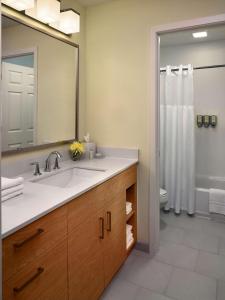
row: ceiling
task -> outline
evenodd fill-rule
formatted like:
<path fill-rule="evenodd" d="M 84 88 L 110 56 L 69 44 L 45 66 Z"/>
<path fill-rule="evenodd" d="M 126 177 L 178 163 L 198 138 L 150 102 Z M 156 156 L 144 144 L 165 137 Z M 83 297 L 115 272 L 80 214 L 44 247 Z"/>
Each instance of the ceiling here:
<path fill-rule="evenodd" d="M 112 1 L 113 0 L 78 0 L 79 3 L 85 6 L 89 6 L 97 4 L 104 3 Z"/>
<path fill-rule="evenodd" d="M 214 26 L 198 28 L 198 29 L 187 30 L 176 32 L 168 33 L 160 35 L 160 44 L 162 47 L 167 46 L 177 45 L 181 45 L 193 43 L 209 42 L 219 40 L 225 40 L 225 25 L 217 25 L 219 26 Z M 208 35 L 206 38 L 199 39 L 193 38 L 192 34 L 193 32 L 197 32 L 200 31 L 207 31 Z"/>

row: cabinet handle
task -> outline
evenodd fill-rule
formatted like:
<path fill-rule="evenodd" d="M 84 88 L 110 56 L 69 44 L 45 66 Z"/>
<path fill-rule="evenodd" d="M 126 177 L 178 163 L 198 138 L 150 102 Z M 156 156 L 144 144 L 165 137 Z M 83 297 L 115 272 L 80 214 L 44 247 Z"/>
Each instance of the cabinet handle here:
<path fill-rule="evenodd" d="M 101 217 L 99 218 L 100 222 L 100 233 L 99 237 L 100 239 L 104 239 L 104 218 Z"/>
<path fill-rule="evenodd" d="M 107 211 L 107 231 L 111 232 L 111 212 L 109 211 Z"/>
<path fill-rule="evenodd" d="M 44 272 L 44 268 L 40 267 L 36 270 L 38 271 L 30 278 L 24 283 L 19 287 L 12 288 L 14 289 L 12 290 L 16 293 L 19 293 L 20 292 L 28 285 L 34 280 L 42 273 Z"/>
<path fill-rule="evenodd" d="M 26 243 L 33 239 L 45 231 L 43 230 L 45 229 L 39 228 L 34 234 L 20 242 L 15 243 L 12 245 L 16 248 L 20 248 L 21 247 Z"/>

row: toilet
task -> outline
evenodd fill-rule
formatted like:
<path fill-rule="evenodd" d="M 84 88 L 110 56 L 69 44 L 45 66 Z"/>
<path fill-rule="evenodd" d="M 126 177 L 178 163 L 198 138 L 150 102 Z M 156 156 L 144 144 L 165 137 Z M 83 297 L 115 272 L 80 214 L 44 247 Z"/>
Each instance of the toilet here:
<path fill-rule="evenodd" d="M 163 189 L 160 188 L 160 208 L 161 208 L 165 207 L 168 201 L 167 198 L 167 191 Z"/>

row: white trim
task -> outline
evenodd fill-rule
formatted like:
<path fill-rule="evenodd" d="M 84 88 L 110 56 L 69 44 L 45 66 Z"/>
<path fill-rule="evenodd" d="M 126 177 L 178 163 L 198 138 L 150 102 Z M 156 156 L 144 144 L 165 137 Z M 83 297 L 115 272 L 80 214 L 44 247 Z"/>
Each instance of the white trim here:
<path fill-rule="evenodd" d="M 8 50 L 4 50 L 2 57 L 2 59 L 7 58 L 20 56 L 24 55 L 33 54 L 34 56 L 34 67 L 35 85 L 34 89 L 35 101 L 35 105 L 34 124 L 34 145 L 37 145 L 37 138 L 38 118 L 38 48 L 36 47 L 31 47 L 33 48 L 20 49 Z"/>
<path fill-rule="evenodd" d="M 152 28 L 151 33 L 151 65 L 150 74 L 151 84 L 150 107 L 150 144 L 149 142 L 150 154 L 149 158 L 150 166 L 150 181 L 149 204 L 149 247 L 150 255 L 153 256 L 156 252 L 159 246 L 159 232 L 160 228 L 159 225 L 160 221 L 159 214 L 159 206 L 160 201 L 159 196 L 159 130 L 159 62 L 159 48 L 158 36 L 163 33 L 177 31 L 194 28 L 202 26 L 213 25 L 217 25 L 225 22 L 225 13 L 220 15 L 212 16 L 202 18 L 183 21 L 164 25 L 156 26 Z"/>

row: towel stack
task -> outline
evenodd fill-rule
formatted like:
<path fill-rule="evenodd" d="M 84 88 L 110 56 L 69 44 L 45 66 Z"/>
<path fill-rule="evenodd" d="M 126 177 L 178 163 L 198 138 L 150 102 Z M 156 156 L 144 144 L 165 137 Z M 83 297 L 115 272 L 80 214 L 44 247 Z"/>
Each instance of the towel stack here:
<path fill-rule="evenodd" d="M 126 214 L 128 215 L 132 210 L 132 203 L 127 201 L 126 202 Z"/>
<path fill-rule="evenodd" d="M 22 177 L 18 177 L 14 179 L 4 178 L 6 177 L 1 177 L 1 200 L 4 201 L 8 200 L 19 195 L 23 193 L 24 184 L 23 186 L 24 179 Z"/>
<path fill-rule="evenodd" d="M 128 224 L 126 224 L 126 241 L 127 249 L 131 246 L 134 241 L 134 239 L 132 229 L 133 228 L 132 225 Z"/>

